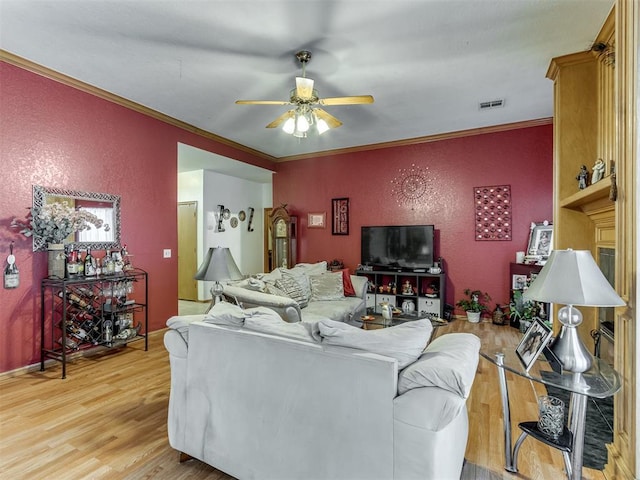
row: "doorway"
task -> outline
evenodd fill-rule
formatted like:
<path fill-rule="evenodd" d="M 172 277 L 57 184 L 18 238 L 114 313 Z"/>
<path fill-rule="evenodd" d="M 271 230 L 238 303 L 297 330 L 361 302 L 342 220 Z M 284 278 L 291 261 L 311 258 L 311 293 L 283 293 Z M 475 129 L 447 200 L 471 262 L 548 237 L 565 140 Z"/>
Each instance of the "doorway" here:
<path fill-rule="evenodd" d="M 197 202 L 194 201 L 190 202 L 178 202 L 178 298 L 181 300 L 198 301 L 198 296 L 197 281 L 193 278 L 197 269 Z"/>

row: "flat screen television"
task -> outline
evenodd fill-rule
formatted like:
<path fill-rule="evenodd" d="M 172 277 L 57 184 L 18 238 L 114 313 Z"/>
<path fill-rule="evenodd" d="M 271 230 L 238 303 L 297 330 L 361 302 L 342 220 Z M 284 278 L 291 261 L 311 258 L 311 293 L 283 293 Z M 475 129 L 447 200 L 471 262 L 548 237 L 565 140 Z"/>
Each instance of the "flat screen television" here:
<path fill-rule="evenodd" d="M 361 264 L 384 268 L 399 269 L 410 271 L 418 269 L 427 269 L 433 265 L 434 255 L 434 225 L 410 225 L 406 226 L 361 226 Z"/>

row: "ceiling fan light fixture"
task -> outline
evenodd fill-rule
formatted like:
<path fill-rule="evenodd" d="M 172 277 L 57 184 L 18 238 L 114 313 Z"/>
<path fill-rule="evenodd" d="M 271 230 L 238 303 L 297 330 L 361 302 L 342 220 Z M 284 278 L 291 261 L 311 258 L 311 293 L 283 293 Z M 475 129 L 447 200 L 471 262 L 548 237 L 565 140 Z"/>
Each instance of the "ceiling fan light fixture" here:
<path fill-rule="evenodd" d="M 296 77 L 296 88 L 297 96 L 301 99 L 309 99 L 313 97 L 313 92 L 314 80 L 309 78 L 303 77 Z"/>
<path fill-rule="evenodd" d="M 284 123 L 282 128 L 285 133 L 289 134 L 293 134 L 295 130 L 296 122 L 294 116 L 290 116 Z"/>
<path fill-rule="evenodd" d="M 305 114 L 297 114 L 296 123 L 296 129 L 297 131 L 306 133 L 309 129 L 310 127 L 310 123 Z"/>
<path fill-rule="evenodd" d="M 321 135 L 330 129 L 330 128 L 326 121 L 322 119 L 318 119 L 316 122 L 316 127 L 319 134 Z"/>

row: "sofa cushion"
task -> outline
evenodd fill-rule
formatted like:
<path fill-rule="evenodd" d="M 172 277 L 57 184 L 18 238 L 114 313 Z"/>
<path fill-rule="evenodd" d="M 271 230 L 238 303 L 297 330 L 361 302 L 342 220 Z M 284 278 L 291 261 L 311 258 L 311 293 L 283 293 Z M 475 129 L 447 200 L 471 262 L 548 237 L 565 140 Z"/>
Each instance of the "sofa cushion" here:
<path fill-rule="evenodd" d="M 245 318 L 244 328 L 255 331 L 268 334 L 285 337 L 302 341 L 316 343 L 311 333 L 311 324 L 301 322 L 293 323 L 285 322 L 279 315 L 275 314 L 275 316 L 253 316 Z"/>
<path fill-rule="evenodd" d="M 281 271 L 281 278 L 275 281 L 275 286 L 279 289 L 286 293 L 286 295 L 294 300 L 299 304 L 300 308 L 306 307 L 309 301 L 311 294 L 308 277 L 303 274 L 295 274 L 288 271 Z"/>
<path fill-rule="evenodd" d="M 294 266 L 290 271 L 296 274 L 298 273 L 303 273 L 308 276 L 316 275 L 321 274 L 327 271 L 327 262 L 325 261 L 314 263 L 299 263 Z"/>
<path fill-rule="evenodd" d="M 311 296 L 310 301 L 338 300 L 344 297 L 343 276 L 342 272 L 338 272 L 334 273 L 325 273 L 318 275 L 308 276 L 311 288 Z"/>
<path fill-rule="evenodd" d="M 354 348 L 392 357 L 397 359 L 399 368 L 403 368 L 415 361 L 424 350 L 430 338 L 433 328 L 429 319 L 406 322 L 402 324 L 387 328 L 375 330 L 364 330 L 344 323 L 331 320 L 321 320 L 316 324 L 323 343 Z"/>
<path fill-rule="evenodd" d="M 337 300 L 316 301 L 310 302 L 308 306 L 302 311 L 303 320 L 312 316 L 320 317 L 337 321 L 347 321 L 353 317 L 354 312 L 365 309 L 365 301 L 359 297 L 343 297 Z"/>
<path fill-rule="evenodd" d="M 480 340 L 477 336 L 467 333 L 449 333 L 441 336 L 431 342 L 419 359 L 399 373 L 398 391 L 400 395 L 414 388 L 435 386 L 450 391 L 466 399 L 470 393 L 479 359 Z"/>
<path fill-rule="evenodd" d="M 260 306 L 244 309 L 237 305 L 226 302 L 219 302 L 213 306 L 211 310 L 205 315 L 202 321 L 218 325 L 240 327 L 244 326 L 246 320 L 250 318 L 256 321 L 265 321 L 277 319 L 278 321 L 282 321 L 277 312 L 267 307 Z"/>

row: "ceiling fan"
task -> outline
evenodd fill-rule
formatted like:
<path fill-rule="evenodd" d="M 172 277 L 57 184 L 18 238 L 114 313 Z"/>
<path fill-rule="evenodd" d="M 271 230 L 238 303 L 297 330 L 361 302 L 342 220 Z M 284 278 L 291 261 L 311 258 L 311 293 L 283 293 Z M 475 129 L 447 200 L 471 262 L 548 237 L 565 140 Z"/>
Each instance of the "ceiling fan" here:
<path fill-rule="evenodd" d="M 318 93 L 313 87 L 315 80 L 305 77 L 305 68 L 311 57 L 311 51 L 303 50 L 296 53 L 295 56 L 302 65 L 302 77 L 296 77 L 296 87 L 290 93 L 290 101 L 264 100 L 237 100 L 235 104 L 274 105 L 296 105 L 293 109 L 286 112 L 267 125 L 266 128 L 275 128 L 282 124 L 285 132 L 304 139 L 310 129 L 314 124 L 319 135 L 332 128 L 340 127 L 342 122 L 318 106 L 352 105 L 357 104 L 370 104 L 374 102 L 372 95 L 365 95 L 341 97 L 319 98 Z"/>

